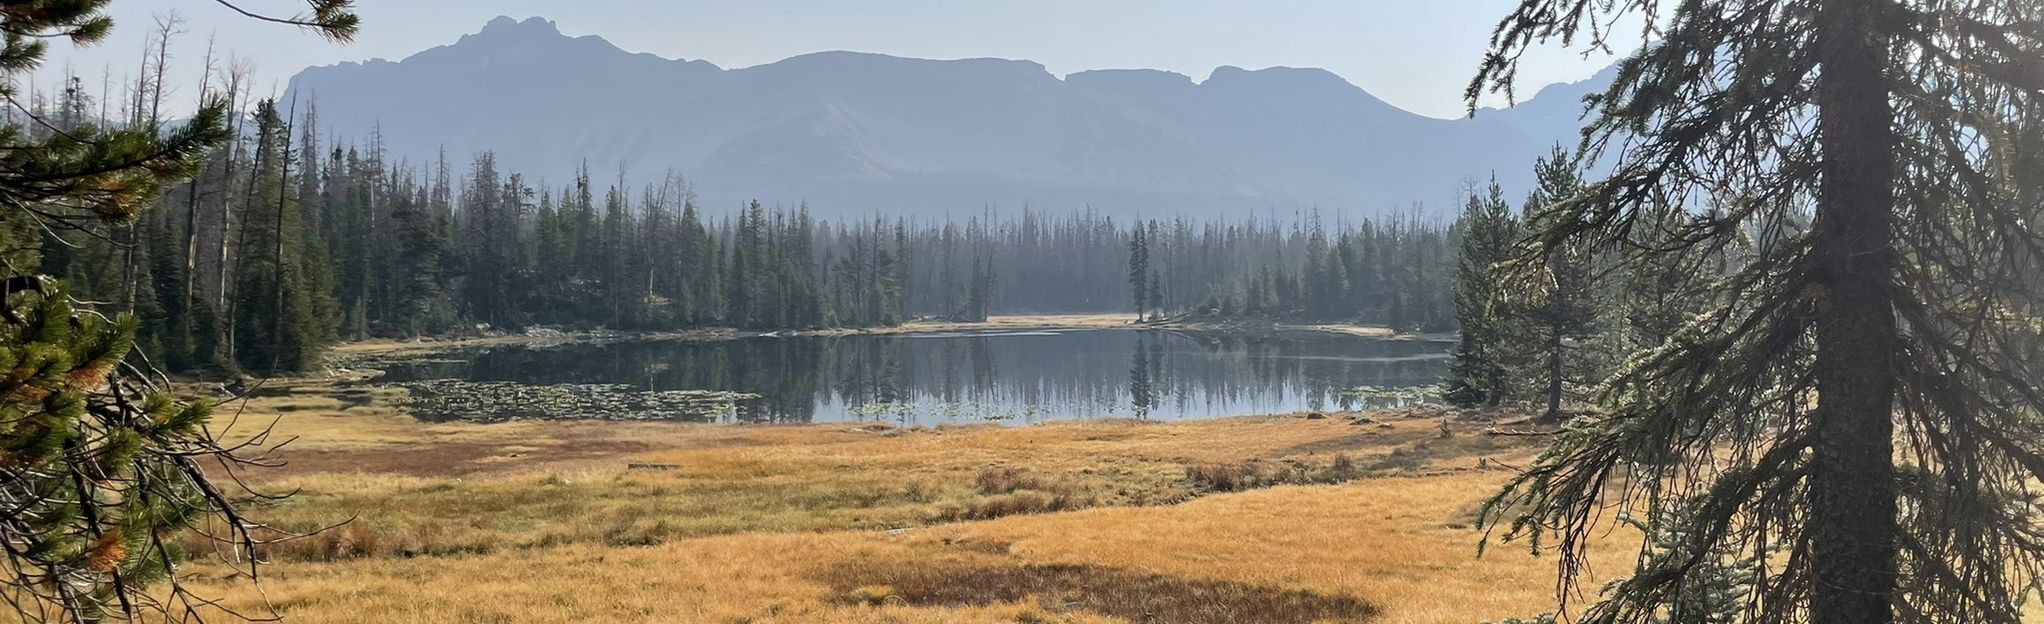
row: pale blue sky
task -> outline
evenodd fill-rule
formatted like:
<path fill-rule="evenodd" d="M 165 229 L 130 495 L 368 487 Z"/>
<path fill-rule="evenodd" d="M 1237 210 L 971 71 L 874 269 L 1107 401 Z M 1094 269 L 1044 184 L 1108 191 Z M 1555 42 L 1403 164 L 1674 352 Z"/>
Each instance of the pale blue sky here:
<path fill-rule="evenodd" d="M 852 50 L 922 58 L 1002 57 L 1037 61 L 1057 75 L 1089 69 L 1152 67 L 1203 78 L 1219 65 L 1322 67 L 1404 109 L 1436 117 L 1460 116 L 1462 90 L 1481 55 L 1491 27 L 1517 0 L 534 0 L 357 0 L 363 31 L 354 44 L 336 45 L 293 29 L 239 18 L 212 0 L 118 0 L 113 3 L 116 31 L 104 44 L 86 51 L 55 45 L 44 83 L 54 82 L 68 63 L 92 85 L 110 68 L 114 80 L 134 74 L 153 15 L 174 10 L 188 22 L 172 53 L 181 84 L 196 83 L 208 35 L 216 35 L 220 47 L 254 58 L 259 86 L 278 88 L 304 66 L 381 57 L 395 60 L 475 31 L 496 15 L 549 17 L 568 35 L 597 34 L 630 51 L 710 61 L 726 68 L 753 66 L 816 50 Z M 1562 49 L 1529 55 L 1520 80 L 1528 93 L 1546 83 L 1583 79 L 1613 60 Z M 295 13 L 304 6 L 302 0 L 239 0 L 243 8 L 275 14 Z"/>

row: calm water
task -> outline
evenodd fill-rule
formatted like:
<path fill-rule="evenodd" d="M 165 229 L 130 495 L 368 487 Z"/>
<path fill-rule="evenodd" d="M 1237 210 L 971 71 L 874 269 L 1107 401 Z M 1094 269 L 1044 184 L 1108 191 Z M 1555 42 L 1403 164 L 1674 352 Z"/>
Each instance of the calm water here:
<path fill-rule="evenodd" d="M 411 386 L 421 418 L 482 420 L 577 417 L 782 422 L 874 420 L 919 424 L 996 421 L 1018 424 L 1044 420 L 1114 416 L 1170 420 L 1386 405 L 1414 401 L 1445 374 L 1448 343 L 1300 332 L 1253 336 L 1104 330 L 895 336 L 773 337 L 701 342 L 657 341 L 487 350 L 392 365 L 378 382 Z"/>

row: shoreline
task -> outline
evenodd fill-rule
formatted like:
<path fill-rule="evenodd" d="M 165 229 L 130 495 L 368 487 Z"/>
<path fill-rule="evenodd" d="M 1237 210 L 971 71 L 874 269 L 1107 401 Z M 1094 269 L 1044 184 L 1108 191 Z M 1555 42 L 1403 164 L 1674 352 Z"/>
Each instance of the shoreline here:
<path fill-rule="evenodd" d="M 417 356 L 470 349 L 641 341 L 707 341 L 767 337 L 883 336 L 962 332 L 1079 331 L 1112 330 L 1204 332 L 1254 334 L 1284 332 L 1313 332 L 1399 340 L 1451 340 L 1454 334 L 1401 334 L 1386 327 L 1342 324 L 1292 324 L 1255 321 L 1137 321 L 1129 314 L 1067 314 L 1063 315 L 1018 315 L 994 316 L 983 322 L 913 321 L 890 327 L 760 331 L 725 328 L 709 328 L 674 331 L 567 331 L 536 329 L 521 333 L 457 338 L 375 339 L 337 343 L 328 353 L 329 365 L 359 358 Z"/>

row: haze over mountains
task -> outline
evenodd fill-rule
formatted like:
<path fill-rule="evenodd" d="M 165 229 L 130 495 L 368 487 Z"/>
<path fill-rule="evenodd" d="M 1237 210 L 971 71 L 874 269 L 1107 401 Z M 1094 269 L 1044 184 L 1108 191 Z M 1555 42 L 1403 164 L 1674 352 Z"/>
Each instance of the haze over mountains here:
<path fill-rule="evenodd" d="M 721 211 L 750 198 L 789 204 L 806 200 L 822 214 L 966 214 L 985 206 L 1072 209 L 1088 205 L 1115 214 L 1214 213 L 1313 208 L 1345 214 L 1381 214 L 1424 202 L 1448 214 L 1463 182 L 1496 174 L 1515 197 L 1529 186 L 1531 161 L 1557 142 L 1574 145 L 1581 96 L 1609 78 L 1549 87 L 1517 107 L 1462 120 L 1437 120 L 1398 109 L 1322 69 L 1220 67 L 1204 80 L 1156 70 L 1092 70 L 1058 78 L 1034 62 L 1001 59 L 923 60 L 853 52 L 818 52 L 744 70 L 623 51 L 597 36 L 567 37 L 546 20 L 498 17 L 474 35 L 402 59 L 309 68 L 291 80 L 291 89 L 316 98 L 321 126 L 342 137 L 361 138 L 379 126 L 392 157 L 430 163 L 443 147 L 458 170 L 478 151 L 494 150 L 501 169 L 564 183 L 586 158 L 598 181 L 616 178 L 622 162 L 633 184 L 650 181 L 672 168 L 693 182 L 704 206 Z"/>

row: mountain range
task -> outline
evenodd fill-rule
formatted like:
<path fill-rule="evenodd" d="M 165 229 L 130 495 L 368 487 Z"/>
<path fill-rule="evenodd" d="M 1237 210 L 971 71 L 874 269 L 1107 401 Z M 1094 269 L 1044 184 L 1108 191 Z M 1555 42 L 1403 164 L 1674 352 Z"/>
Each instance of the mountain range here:
<path fill-rule="evenodd" d="M 1580 83 L 1552 85 L 1509 110 L 1486 109 L 1472 119 L 1440 120 L 1404 111 L 1322 69 L 1219 67 L 1203 80 L 1155 69 L 1082 71 L 1059 78 L 1034 62 L 998 59 L 925 60 L 854 52 L 821 52 L 742 69 L 625 51 L 596 36 L 567 37 L 549 20 L 500 17 L 457 41 L 394 61 L 380 59 L 309 68 L 292 78 L 289 89 L 316 100 L 321 127 L 341 137 L 364 137 L 378 129 L 392 157 L 428 164 L 444 149 L 459 169 L 476 151 L 493 150 L 501 169 L 561 183 L 586 161 L 600 181 L 622 174 L 637 185 L 672 170 L 690 180 L 704 205 L 715 211 L 750 199 L 789 204 L 806 201 L 821 214 L 970 213 L 987 206 L 1071 209 L 1087 206 L 1114 214 L 1211 214 L 1315 208 L 1341 214 L 1372 215 L 1428 204 L 1449 212 L 1464 183 L 1495 175 L 1512 194 L 1529 188 L 1531 162 L 1557 142 L 1574 144 L 1582 96 L 1608 82 L 1608 72 Z"/>

